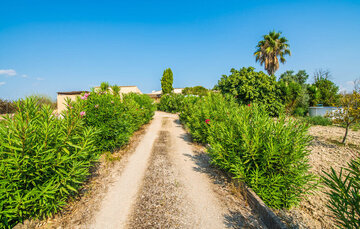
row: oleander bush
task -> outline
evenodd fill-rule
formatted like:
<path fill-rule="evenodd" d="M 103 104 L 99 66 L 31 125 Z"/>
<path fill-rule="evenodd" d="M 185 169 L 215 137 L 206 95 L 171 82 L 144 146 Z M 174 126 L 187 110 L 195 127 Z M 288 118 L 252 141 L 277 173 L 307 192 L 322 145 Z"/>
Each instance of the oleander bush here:
<path fill-rule="evenodd" d="M 315 177 L 309 173 L 308 152 L 307 147 L 310 141 L 310 137 L 307 133 L 308 125 L 298 120 L 288 120 L 282 115 L 276 119 L 272 118 L 265 107 L 256 104 L 240 105 L 231 97 L 225 97 L 220 94 L 211 94 L 200 99 L 179 114 L 181 119 L 189 129 L 195 141 L 209 143 L 211 147 L 209 151 L 213 163 L 231 174 L 233 178 L 241 180 L 248 184 L 269 206 L 276 208 L 289 208 L 297 204 L 303 196 L 314 188 L 317 182 Z"/>
<path fill-rule="evenodd" d="M 126 144 L 134 131 L 138 129 L 141 125 L 150 121 L 154 113 L 155 107 L 152 100 L 147 95 L 129 94 L 122 97 L 118 93 L 113 94 L 108 90 L 101 90 L 97 92 L 86 93 L 75 101 L 67 100 L 67 109 L 59 115 L 55 114 L 50 104 L 43 102 L 37 97 L 32 96 L 16 102 L 17 111 L 13 117 L 7 115 L 5 120 L 0 122 L 0 228 L 11 228 L 26 219 L 47 217 L 60 211 L 65 204 L 68 197 L 76 193 L 88 176 L 90 167 L 97 161 L 99 155 L 104 151 L 113 150 Z"/>
<path fill-rule="evenodd" d="M 138 112 L 136 113 L 136 117 L 139 118 L 140 122 L 141 125 L 150 121 L 154 115 L 155 109 L 156 111 L 156 106 L 154 102 L 148 95 L 132 93 L 128 93 L 130 94 L 125 94 L 123 95 L 123 99 L 125 102 L 130 101 L 135 101 L 138 105 L 137 110 L 138 108 Z"/>
<path fill-rule="evenodd" d="M 53 115 L 53 109 L 47 105 L 40 106 L 35 97 L 16 102 L 18 112 L 12 118 L 8 116 L 0 125 L 0 228 L 10 228 L 28 218 L 34 218 L 50 216 L 60 210 L 65 204 L 68 197 L 76 192 L 89 174 L 89 169 L 98 157 L 99 153 L 95 144 L 96 137 L 98 133 L 95 128 L 85 126 L 80 114 L 76 109 L 69 109 L 63 113 L 63 119 Z"/>
<path fill-rule="evenodd" d="M 76 102 L 81 109 L 84 119 L 85 125 L 87 126 L 96 127 L 100 133 L 97 137 L 96 141 L 99 148 L 103 151 L 112 151 L 127 144 L 133 132 L 140 128 L 140 126 L 150 121 L 154 113 L 155 107 L 150 98 L 146 95 L 131 94 L 122 96 L 123 98 L 118 94 L 111 93 L 107 90 L 102 90 L 98 92 L 85 93 L 81 98 L 79 98 Z"/>
<path fill-rule="evenodd" d="M 335 171 L 332 167 L 329 173 L 324 172 L 325 174 L 323 177 L 325 185 L 330 188 L 327 194 L 329 198 L 328 207 L 331 212 L 332 212 L 338 227 L 341 228 L 360 228 L 360 158 L 358 158 L 353 160 L 349 163 L 347 168 L 340 170 L 340 173 L 335 172 Z"/>

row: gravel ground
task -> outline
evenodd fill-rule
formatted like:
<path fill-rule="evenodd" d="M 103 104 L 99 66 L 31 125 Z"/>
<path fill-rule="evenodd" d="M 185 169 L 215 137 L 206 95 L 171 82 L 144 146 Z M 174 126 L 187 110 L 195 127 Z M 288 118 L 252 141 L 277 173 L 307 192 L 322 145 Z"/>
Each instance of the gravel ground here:
<path fill-rule="evenodd" d="M 174 169 L 171 165 L 169 157 L 169 153 L 170 135 L 168 131 L 161 131 L 158 138 L 155 142 L 150 160 L 150 164 L 145 174 L 145 177 L 133 211 L 127 228 L 182 228 L 189 227 L 188 221 L 181 205 L 183 205 L 182 200 L 185 199 L 183 192 L 175 173 Z"/>
<path fill-rule="evenodd" d="M 340 144 L 345 131 L 344 128 L 332 126 L 312 126 L 309 130 L 309 134 L 314 137 L 309 147 L 310 153 L 309 159 L 312 167 L 310 171 L 319 176 L 324 175 L 323 171 L 328 172 L 330 171 L 330 167 L 334 167 L 335 171 L 339 172 L 341 168 L 346 167 L 348 162 L 352 159 L 359 157 L 360 135 L 360 131 L 349 131 L 347 142 L 345 146 Z M 320 186 L 319 189 L 302 201 L 299 206 L 289 211 L 279 211 L 278 214 L 279 215 L 294 228 L 336 228 L 330 212 L 326 206 L 328 200 L 327 195 L 323 193 L 329 190 L 324 186 Z"/>

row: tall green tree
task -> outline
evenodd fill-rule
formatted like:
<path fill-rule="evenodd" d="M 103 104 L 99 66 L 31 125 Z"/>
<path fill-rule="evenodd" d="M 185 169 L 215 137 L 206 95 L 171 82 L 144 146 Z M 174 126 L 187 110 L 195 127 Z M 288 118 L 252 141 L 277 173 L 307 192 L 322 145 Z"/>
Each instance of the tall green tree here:
<path fill-rule="evenodd" d="M 256 47 L 258 49 L 254 53 L 257 62 L 260 62 L 260 64 L 265 66 L 265 70 L 267 71 L 269 75 L 273 75 L 279 68 L 279 62 L 283 63 L 287 62 L 284 56 L 289 55 L 290 57 L 291 53 L 289 47 L 288 41 L 285 37 L 281 37 L 281 32 L 272 31 L 267 34 L 263 36 L 264 39 L 260 41 Z"/>
<path fill-rule="evenodd" d="M 162 94 L 167 94 L 172 92 L 173 90 L 173 74 L 171 69 L 169 68 L 167 68 L 164 72 L 161 80 Z"/>

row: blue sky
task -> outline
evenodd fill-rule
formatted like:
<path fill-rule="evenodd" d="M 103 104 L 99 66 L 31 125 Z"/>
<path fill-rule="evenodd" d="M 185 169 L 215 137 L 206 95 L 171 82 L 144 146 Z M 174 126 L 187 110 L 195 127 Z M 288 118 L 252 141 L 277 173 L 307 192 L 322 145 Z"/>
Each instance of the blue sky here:
<path fill-rule="evenodd" d="M 360 1 L 176 1 L 66 1 L 33 1 L 0 0 L 1 5 L 0 22 L 0 99 L 16 99 L 35 93 L 48 94 L 55 99 L 57 91 L 86 90 L 105 81 L 120 85 L 136 85 L 145 93 L 160 89 L 160 80 L 164 69 L 170 67 L 174 74 L 174 87 L 180 87 L 201 85 L 211 89 L 223 74 L 228 74 L 231 68 L 254 66 L 258 71 L 264 68 L 256 63 L 253 54 L 256 45 L 263 35 L 274 29 L 282 32 L 288 39 L 291 47 L 292 55 L 276 74 L 278 77 L 283 71 L 305 69 L 311 76 L 316 69 L 329 69 L 332 74 L 332 80 L 342 88 L 351 89 L 351 81 L 360 77 L 359 65 L 360 61 Z"/>

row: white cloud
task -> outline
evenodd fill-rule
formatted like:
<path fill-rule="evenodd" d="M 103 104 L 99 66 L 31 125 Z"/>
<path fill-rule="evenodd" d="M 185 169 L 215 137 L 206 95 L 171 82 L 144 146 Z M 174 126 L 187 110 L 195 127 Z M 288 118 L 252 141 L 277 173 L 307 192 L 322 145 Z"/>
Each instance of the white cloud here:
<path fill-rule="evenodd" d="M 0 86 L 4 85 L 5 84 L 7 83 L 5 82 L 0 82 Z"/>
<path fill-rule="evenodd" d="M 24 74 L 22 74 L 21 77 L 26 78 L 28 78 L 28 75 Z"/>
<path fill-rule="evenodd" d="M 37 82 L 38 81 L 40 81 L 44 80 L 44 78 L 38 77 L 36 77 Z"/>
<path fill-rule="evenodd" d="M 0 75 L 15 76 L 16 75 L 16 71 L 12 69 L 0 69 Z"/>

